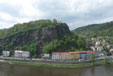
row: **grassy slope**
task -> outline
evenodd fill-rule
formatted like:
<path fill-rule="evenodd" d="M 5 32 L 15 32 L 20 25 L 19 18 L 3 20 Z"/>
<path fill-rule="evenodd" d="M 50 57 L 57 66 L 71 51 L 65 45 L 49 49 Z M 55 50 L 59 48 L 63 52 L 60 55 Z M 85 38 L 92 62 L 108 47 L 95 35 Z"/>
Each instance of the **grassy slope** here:
<path fill-rule="evenodd" d="M 47 63 L 42 64 L 29 62 L 17 61 L 8 61 L 13 64 L 24 65 L 31 66 L 35 66 L 48 67 L 66 67 L 71 68 L 80 67 L 84 67 L 95 66 L 91 63 L 87 63 L 79 64 L 45 64 Z M 104 65 L 106 63 L 103 61 L 99 61 L 94 63 L 96 64 L 94 65 Z M 108 63 L 111 64 L 113 64 L 113 62 Z"/>

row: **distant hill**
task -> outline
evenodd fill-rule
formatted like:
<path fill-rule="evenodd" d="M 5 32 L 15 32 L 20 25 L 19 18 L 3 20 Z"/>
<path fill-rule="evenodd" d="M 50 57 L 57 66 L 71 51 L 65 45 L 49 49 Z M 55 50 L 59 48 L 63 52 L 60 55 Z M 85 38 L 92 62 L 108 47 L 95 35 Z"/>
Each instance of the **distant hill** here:
<path fill-rule="evenodd" d="M 101 36 L 105 36 L 103 37 L 108 36 L 113 36 L 113 21 L 109 22 L 108 22 L 100 24 L 93 24 L 86 26 L 80 27 L 72 31 L 75 32 L 76 32 L 85 36 L 94 37 Z"/>
<path fill-rule="evenodd" d="M 0 30 L 0 54 L 3 50 L 7 50 L 11 51 L 12 54 L 15 49 L 19 50 L 30 51 L 31 55 L 34 55 L 39 57 L 42 55 L 40 54 L 46 53 L 50 53 L 54 51 L 74 51 L 78 49 L 84 49 L 85 47 L 85 39 L 81 36 L 80 36 L 77 34 L 72 33 L 69 29 L 67 24 L 66 23 L 58 22 L 58 21 L 54 19 L 55 20 L 41 20 L 31 21 L 27 23 L 20 24 L 16 24 L 12 27 L 8 29 L 4 29 Z"/>

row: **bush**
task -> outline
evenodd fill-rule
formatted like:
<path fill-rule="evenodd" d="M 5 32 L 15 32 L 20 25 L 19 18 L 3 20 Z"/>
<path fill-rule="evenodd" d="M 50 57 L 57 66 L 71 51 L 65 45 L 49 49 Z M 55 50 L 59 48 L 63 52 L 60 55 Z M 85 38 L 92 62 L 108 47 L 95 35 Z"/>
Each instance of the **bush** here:
<path fill-rule="evenodd" d="M 104 64 L 108 64 L 109 62 L 108 58 L 105 57 L 104 60 Z"/>
<path fill-rule="evenodd" d="M 95 55 L 93 54 L 91 54 L 91 62 L 93 66 L 95 63 Z"/>

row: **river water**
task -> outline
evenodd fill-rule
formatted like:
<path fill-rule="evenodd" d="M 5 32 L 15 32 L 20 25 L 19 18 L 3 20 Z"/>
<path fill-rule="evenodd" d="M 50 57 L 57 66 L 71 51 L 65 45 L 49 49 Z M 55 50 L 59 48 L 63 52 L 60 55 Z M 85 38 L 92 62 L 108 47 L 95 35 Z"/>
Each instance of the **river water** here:
<path fill-rule="evenodd" d="M 93 67 L 77 68 L 50 68 L 44 67 L 28 66 L 21 65 L 7 64 L 0 64 L 0 76 L 113 76 L 113 65 L 97 66 Z"/>

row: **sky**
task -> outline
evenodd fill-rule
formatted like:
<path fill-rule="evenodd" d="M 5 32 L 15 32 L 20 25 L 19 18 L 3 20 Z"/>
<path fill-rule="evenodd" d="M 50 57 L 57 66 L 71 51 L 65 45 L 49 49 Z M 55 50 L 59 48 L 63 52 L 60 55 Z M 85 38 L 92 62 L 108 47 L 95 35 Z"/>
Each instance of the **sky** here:
<path fill-rule="evenodd" d="M 14 26 L 14 24 L 26 22 L 42 19 L 53 19 L 55 18 L 60 21 L 63 22 L 67 23 L 70 29 L 72 30 L 76 28 L 90 24 L 102 23 L 106 22 L 113 21 L 113 0 L 0 0 L 0 29 L 8 28 Z"/>

